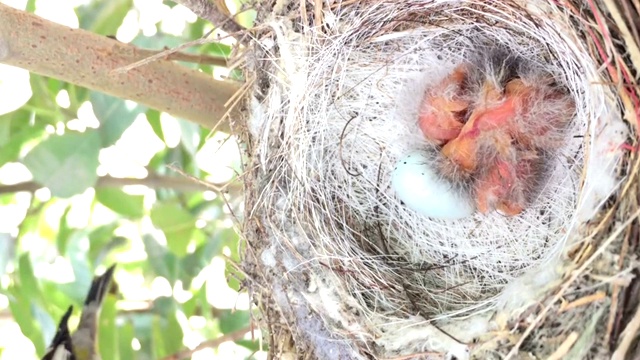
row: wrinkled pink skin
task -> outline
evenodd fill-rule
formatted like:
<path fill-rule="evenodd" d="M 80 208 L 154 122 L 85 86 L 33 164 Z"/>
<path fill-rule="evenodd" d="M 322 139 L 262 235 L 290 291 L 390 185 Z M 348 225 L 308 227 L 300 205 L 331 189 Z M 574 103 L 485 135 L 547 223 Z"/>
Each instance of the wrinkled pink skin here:
<path fill-rule="evenodd" d="M 484 214 L 496 209 L 506 216 L 515 216 L 525 209 L 528 189 L 531 185 L 531 181 L 539 172 L 536 161 L 541 148 L 549 149 L 558 146 L 556 130 L 565 126 L 573 111 L 573 103 L 567 96 L 551 89 L 546 85 L 537 86 L 526 84 L 520 79 L 511 80 L 502 91 L 488 81 L 480 91 L 472 108 L 468 101 L 464 101 L 462 84 L 466 75 L 465 67 L 459 66 L 446 78 L 426 94 L 419 120 L 420 127 L 425 137 L 442 146 L 441 153 L 467 175 L 473 175 L 478 210 Z M 549 104 L 566 111 L 546 111 L 543 107 Z M 468 111 L 469 116 L 465 123 L 464 116 Z M 447 96 L 437 96 L 439 92 Z"/>
<path fill-rule="evenodd" d="M 437 144 L 441 145 L 457 137 L 463 126 L 458 114 L 465 111 L 469 106 L 468 102 L 461 98 L 459 95 L 462 90 L 462 83 L 466 76 L 466 69 L 462 66 L 458 66 L 450 76 L 448 76 L 426 94 L 420 109 L 419 120 L 419 126 L 425 136 Z"/>

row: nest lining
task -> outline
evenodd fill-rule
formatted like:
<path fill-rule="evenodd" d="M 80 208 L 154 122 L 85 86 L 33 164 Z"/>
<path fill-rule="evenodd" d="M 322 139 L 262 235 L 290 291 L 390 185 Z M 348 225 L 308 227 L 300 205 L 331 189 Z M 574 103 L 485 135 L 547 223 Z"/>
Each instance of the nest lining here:
<path fill-rule="evenodd" d="M 289 275 L 305 275 L 309 287 L 303 296 L 335 331 L 361 340 L 371 354 L 396 354 L 417 351 L 440 351 L 464 358 L 470 350 L 429 325 L 434 322 L 464 343 L 495 327 L 495 311 L 510 314 L 538 298 L 562 273 L 563 250 L 580 238 L 582 226 L 621 181 L 613 174 L 621 153 L 610 144 L 621 144 L 628 135 L 613 96 L 605 87 L 591 85 L 599 79 L 598 70 L 577 40 L 545 11 L 546 2 L 530 3 L 526 10 L 514 3 L 474 5 L 463 1 L 407 1 L 402 3 L 380 2 L 326 14 L 324 32 L 299 33 L 285 20 L 270 21 L 276 40 L 265 50 L 267 87 L 255 93 L 251 136 L 261 190 L 252 206 L 252 215 L 261 214 L 273 243 L 260 255 L 265 263 L 274 263 L 273 258 L 281 256 Z M 390 187 L 390 174 L 398 160 L 415 150 L 433 150 L 416 127 L 417 112 L 425 90 L 445 77 L 457 64 L 490 50 L 493 45 L 503 47 L 553 76 L 574 98 L 577 112 L 564 133 L 566 142 L 548 158 L 544 185 L 522 215 L 508 218 L 495 213 L 452 222 L 428 219 L 403 206 Z"/>

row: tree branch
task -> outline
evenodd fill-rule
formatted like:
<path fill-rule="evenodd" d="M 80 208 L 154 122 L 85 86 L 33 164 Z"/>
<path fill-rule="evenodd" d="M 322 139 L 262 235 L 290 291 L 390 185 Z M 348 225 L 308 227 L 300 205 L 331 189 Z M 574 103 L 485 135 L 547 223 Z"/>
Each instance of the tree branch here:
<path fill-rule="evenodd" d="M 210 128 L 216 125 L 226 112 L 224 105 L 239 88 L 237 84 L 215 80 L 209 75 L 166 60 L 156 61 L 123 73 L 116 73 L 111 71 L 143 59 L 145 55 L 134 46 L 80 29 L 72 29 L 0 3 L 0 62 L 26 69 L 32 72 L 130 100 Z M 219 130 L 229 131 L 228 124 Z"/>
<path fill-rule="evenodd" d="M 130 185 L 141 185 L 156 189 L 162 188 L 185 192 L 194 191 L 198 191 L 215 190 L 214 187 L 224 187 L 226 184 L 212 184 L 210 187 L 203 183 L 194 181 L 185 177 L 176 177 L 153 175 L 141 179 L 129 178 L 117 178 L 109 176 L 100 177 L 94 187 L 97 188 L 118 188 Z M 29 181 L 11 185 L 0 185 L 0 195 L 4 194 L 22 192 L 32 192 L 45 187 L 33 181 Z M 231 189 L 227 186 L 225 190 L 234 191 L 237 189 Z"/>

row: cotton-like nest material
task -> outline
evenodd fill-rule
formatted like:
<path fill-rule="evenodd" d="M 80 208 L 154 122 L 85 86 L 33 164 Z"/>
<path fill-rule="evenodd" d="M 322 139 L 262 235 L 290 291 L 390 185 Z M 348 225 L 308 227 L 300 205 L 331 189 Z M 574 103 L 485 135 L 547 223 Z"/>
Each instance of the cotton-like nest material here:
<path fill-rule="evenodd" d="M 559 302 L 548 300 L 560 288 L 567 303 L 605 289 L 567 277 L 568 272 L 584 264 L 591 266 L 599 252 L 582 245 L 598 246 L 604 237 L 596 238 L 592 224 L 598 223 L 628 179 L 620 172 L 630 131 L 622 116 L 618 91 L 592 54 L 576 7 L 541 1 L 410 1 L 331 2 L 320 10 L 306 7 L 305 2 L 278 2 L 262 20 L 263 35 L 257 40 L 248 68 L 254 76 L 246 141 L 251 161 L 247 171 L 247 211 L 248 263 L 266 269 L 258 271 L 248 265 L 248 271 L 266 291 L 260 299 L 279 312 L 264 314 L 272 333 L 278 333 L 280 315 L 286 320 L 299 351 L 308 346 L 316 358 L 428 358 L 437 354 L 458 358 L 515 356 L 518 350 L 549 357 L 574 330 L 580 334 L 569 347 L 576 357 L 595 356 L 595 329 L 604 325 L 606 298 L 595 299 L 558 313 Z M 391 186 L 391 175 L 398 161 L 415 151 L 440 156 L 417 127 L 418 111 L 426 93 L 460 64 L 490 53 L 496 47 L 522 58 L 527 67 L 538 69 L 554 79 L 556 85 L 573 98 L 576 107 L 566 128 L 562 129 L 562 145 L 545 155 L 545 171 L 540 175 L 539 186 L 521 215 L 509 217 L 494 211 L 457 220 L 440 220 L 426 217 L 405 206 Z M 626 219 L 610 215 L 608 233 L 620 228 Z M 610 264 L 603 276 L 614 276 L 613 255 L 602 260 Z"/>

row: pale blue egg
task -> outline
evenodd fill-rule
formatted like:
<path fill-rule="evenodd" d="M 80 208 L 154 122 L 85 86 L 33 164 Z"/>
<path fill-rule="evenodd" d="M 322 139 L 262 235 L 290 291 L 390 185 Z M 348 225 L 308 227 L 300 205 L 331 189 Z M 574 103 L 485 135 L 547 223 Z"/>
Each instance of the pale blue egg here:
<path fill-rule="evenodd" d="M 465 218 L 473 214 L 475 208 L 471 197 L 463 191 L 455 189 L 450 182 L 437 175 L 433 167 L 433 162 L 421 153 L 413 153 L 398 162 L 392 174 L 392 186 L 398 197 L 406 206 L 420 214 L 430 217 L 449 220 Z"/>

